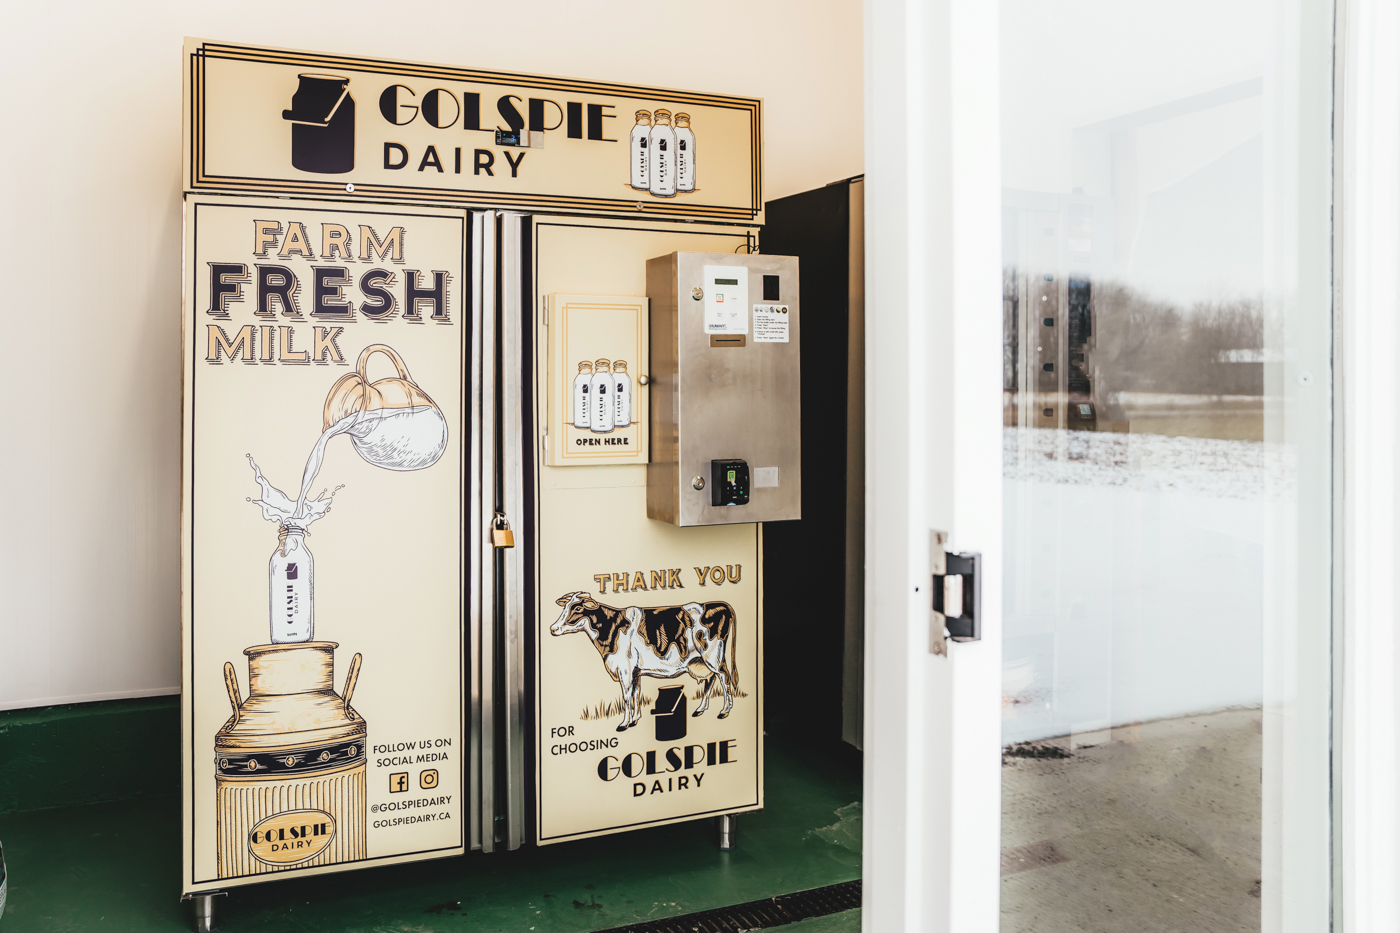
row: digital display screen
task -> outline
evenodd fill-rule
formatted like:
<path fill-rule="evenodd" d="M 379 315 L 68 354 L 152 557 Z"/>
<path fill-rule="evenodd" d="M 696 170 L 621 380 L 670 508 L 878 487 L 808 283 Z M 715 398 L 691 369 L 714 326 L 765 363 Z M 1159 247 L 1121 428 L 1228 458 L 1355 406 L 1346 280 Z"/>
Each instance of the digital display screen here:
<path fill-rule="evenodd" d="M 718 279 L 713 280 L 716 285 L 738 285 L 738 279 Z"/>

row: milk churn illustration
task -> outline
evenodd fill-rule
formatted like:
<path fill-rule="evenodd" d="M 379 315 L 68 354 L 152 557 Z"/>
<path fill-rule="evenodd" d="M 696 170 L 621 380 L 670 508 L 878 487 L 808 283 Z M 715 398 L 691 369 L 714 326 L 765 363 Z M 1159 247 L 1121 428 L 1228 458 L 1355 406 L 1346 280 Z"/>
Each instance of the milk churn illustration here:
<path fill-rule="evenodd" d="M 593 370 L 590 362 L 585 361 L 578 364 L 578 372 L 572 384 L 572 422 L 575 428 L 586 429 L 590 427 L 591 421 L 591 409 L 590 405 Z"/>
<path fill-rule="evenodd" d="M 610 372 L 610 360 L 600 359 L 594 362 L 594 373 L 590 385 L 591 392 L 590 405 L 590 430 L 594 433 L 609 433 L 614 429 L 615 411 L 612 396 L 612 378 Z"/>
<path fill-rule="evenodd" d="M 413 381 L 401 356 L 392 348 L 382 344 L 372 344 L 362 351 L 355 371 L 347 373 L 335 382 L 328 394 L 323 410 L 323 430 L 328 432 L 353 414 L 359 417 L 344 429 L 360 456 L 373 465 L 396 471 L 418 470 L 430 466 L 440 458 L 448 443 L 447 422 L 441 410 Z M 383 353 L 393 363 L 399 375 L 370 382 L 367 375 L 368 362 L 373 353 Z"/>
<path fill-rule="evenodd" d="M 342 693 L 337 694 L 332 683 L 335 642 L 307 642 L 298 644 L 253 646 L 244 650 L 249 666 L 249 696 L 241 698 L 234 665 L 225 663 L 224 676 L 233 714 L 215 736 L 218 877 L 225 878 L 337 863 L 366 858 L 366 757 L 367 725 L 350 704 L 361 665 L 361 654 L 353 657 Z"/>
<path fill-rule="evenodd" d="M 283 119 L 292 123 L 292 165 L 299 170 L 321 174 L 341 174 L 354 170 L 355 126 L 355 103 L 349 92 L 349 77 L 322 74 L 301 74 L 297 91 L 293 95 L 291 109 L 283 111 Z"/>

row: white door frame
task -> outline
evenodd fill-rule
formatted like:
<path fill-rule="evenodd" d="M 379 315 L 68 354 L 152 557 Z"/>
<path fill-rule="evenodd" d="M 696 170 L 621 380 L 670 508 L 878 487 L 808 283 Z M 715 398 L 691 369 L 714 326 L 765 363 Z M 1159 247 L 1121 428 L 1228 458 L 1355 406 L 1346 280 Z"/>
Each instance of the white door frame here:
<path fill-rule="evenodd" d="M 999 923 L 1001 556 L 1001 374 L 998 5 L 994 0 L 866 0 L 867 513 L 864 929 L 994 933 Z M 1339 683 L 1333 745 L 1336 768 L 1334 931 L 1392 933 L 1400 924 L 1400 685 L 1397 681 L 1400 610 L 1400 371 L 1400 4 L 1400 0 L 1339 0 L 1337 20 L 1336 203 L 1334 216 L 1336 477 Z M 983 641 L 950 645 L 947 657 L 928 651 L 928 532 L 934 528 L 950 531 L 953 549 L 983 552 Z"/>
<path fill-rule="evenodd" d="M 1397 728 L 1400 724 L 1396 626 L 1400 609 L 1398 529 L 1400 525 L 1400 444 L 1397 408 L 1400 394 L 1400 156 L 1400 4 L 1392 0 L 1347 0 L 1339 4 L 1337 145 L 1338 209 L 1336 216 L 1338 377 L 1335 400 L 1340 422 L 1337 472 L 1342 478 L 1342 564 L 1338 575 L 1342 597 L 1340 720 L 1333 745 L 1342 765 L 1334 791 L 1340 798 L 1341 920 L 1337 927 L 1352 933 L 1383 933 L 1400 929 L 1400 801 L 1397 797 Z"/>
<path fill-rule="evenodd" d="M 1001 566 L 1001 330 L 998 17 L 996 0 L 868 0 L 865 13 L 867 493 L 863 926 L 868 931 L 916 930 L 996 933 L 999 921 Z M 950 549 L 984 554 L 982 641 L 949 644 L 946 657 L 929 653 L 929 530 L 950 532 Z"/>

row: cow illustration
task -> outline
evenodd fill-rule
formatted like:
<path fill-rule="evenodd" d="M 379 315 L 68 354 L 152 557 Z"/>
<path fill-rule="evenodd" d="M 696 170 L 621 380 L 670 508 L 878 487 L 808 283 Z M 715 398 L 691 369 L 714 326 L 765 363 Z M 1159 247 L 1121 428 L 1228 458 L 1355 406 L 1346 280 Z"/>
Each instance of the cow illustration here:
<path fill-rule="evenodd" d="M 718 677 L 725 701 L 719 719 L 729 716 L 738 685 L 734 641 L 736 618 L 733 608 L 725 602 L 688 603 L 681 606 L 657 608 L 628 607 L 620 609 L 600 604 L 588 593 L 580 591 L 561 596 L 556 602 L 563 610 L 549 631 L 555 636 L 585 631 L 599 652 L 608 673 L 621 687 L 625 715 L 617 730 L 621 732 L 637 724 L 641 714 L 641 677 L 646 676 L 668 679 L 687 674 L 703 684 L 703 698 L 691 716 L 701 716 L 708 708 L 712 686 Z"/>

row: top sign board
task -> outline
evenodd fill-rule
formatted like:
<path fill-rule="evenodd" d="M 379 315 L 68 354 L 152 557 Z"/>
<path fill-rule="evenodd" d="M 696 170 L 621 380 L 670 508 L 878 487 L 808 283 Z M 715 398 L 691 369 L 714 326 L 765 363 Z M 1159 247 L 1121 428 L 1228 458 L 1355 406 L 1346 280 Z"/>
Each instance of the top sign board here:
<path fill-rule="evenodd" d="M 186 190 L 396 200 L 687 219 L 746 224 L 761 222 L 762 101 L 740 97 L 185 39 L 184 175 Z"/>

